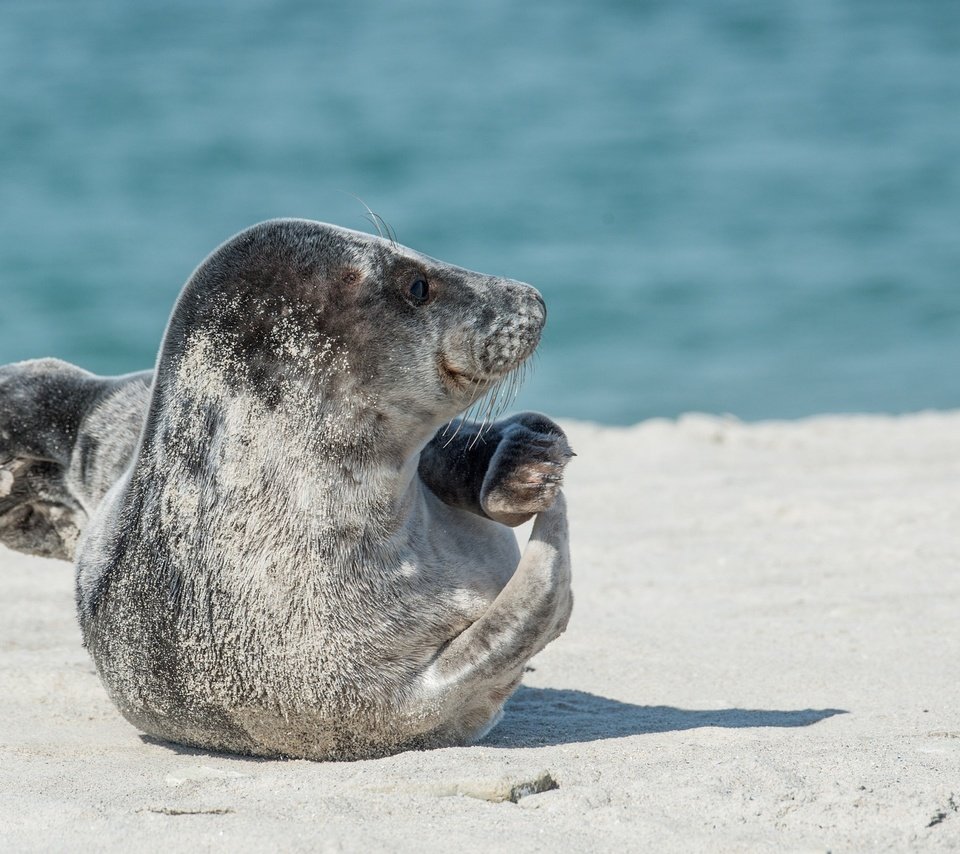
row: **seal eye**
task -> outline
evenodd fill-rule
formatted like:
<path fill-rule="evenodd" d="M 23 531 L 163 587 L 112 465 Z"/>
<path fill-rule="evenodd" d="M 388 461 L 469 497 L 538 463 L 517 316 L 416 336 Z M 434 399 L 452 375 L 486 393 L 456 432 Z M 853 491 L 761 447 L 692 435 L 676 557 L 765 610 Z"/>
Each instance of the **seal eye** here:
<path fill-rule="evenodd" d="M 411 299 L 415 304 L 421 305 L 427 302 L 429 298 L 429 286 L 427 281 L 421 276 L 415 276 L 408 287 L 408 292 Z"/>

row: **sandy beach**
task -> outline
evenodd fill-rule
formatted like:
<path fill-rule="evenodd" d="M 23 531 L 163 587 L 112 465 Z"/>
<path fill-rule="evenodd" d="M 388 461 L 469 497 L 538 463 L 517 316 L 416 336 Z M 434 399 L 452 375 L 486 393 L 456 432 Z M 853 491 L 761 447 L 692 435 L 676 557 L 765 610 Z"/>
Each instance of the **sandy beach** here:
<path fill-rule="evenodd" d="M 565 423 L 578 456 L 570 466 L 566 488 L 573 539 L 575 608 L 568 632 L 538 656 L 500 725 L 479 745 L 344 764 L 253 760 L 188 750 L 145 739 L 121 718 L 106 697 L 81 642 L 74 615 L 72 570 L 68 564 L 0 552 L 0 848 L 4 851 L 252 850 L 355 851 L 931 851 L 960 849 L 960 411 L 895 417 L 849 416 L 751 424 L 702 415 L 617 429 Z"/>

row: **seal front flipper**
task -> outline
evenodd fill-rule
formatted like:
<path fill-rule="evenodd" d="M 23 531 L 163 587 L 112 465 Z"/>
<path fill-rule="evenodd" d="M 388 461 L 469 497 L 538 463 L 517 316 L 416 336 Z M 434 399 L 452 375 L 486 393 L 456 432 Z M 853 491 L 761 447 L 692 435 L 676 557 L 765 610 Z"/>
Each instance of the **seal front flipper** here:
<path fill-rule="evenodd" d="M 0 542 L 17 551 L 72 561 L 80 533 L 99 501 L 129 463 L 143 422 L 152 374 L 148 372 L 113 378 L 98 377 L 74 365 L 54 359 L 41 359 L 0 366 Z"/>
<path fill-rule="evenodd" d="M 574 454 L 562 429 L 548 417 L 535 412 L 524 412 L 499 421 L 484 429 L 479 424 L 462 422 L 458 419 L 440 429 L 420 455 L 419 474 L 425 485 L 445 503 L 514 527 L 527 521 L 534 515 L 551 507 L 561 488 L 566 464 Z"/>
<path fill-rule="evenodd" d="M 549 509 L 538 514 L 516 572 L 481 617 L 445 646 L 424 674 L 424 691 L 443 706 L 459 710 L 450 716 L 446 736 L 461 743 L 470 743 L 482 737 L 497 721 L 498 710 L 520 681 L 526 662 L 565 630 L 572 609 L 571 572 L 565 498 L 560 491 Z"/>

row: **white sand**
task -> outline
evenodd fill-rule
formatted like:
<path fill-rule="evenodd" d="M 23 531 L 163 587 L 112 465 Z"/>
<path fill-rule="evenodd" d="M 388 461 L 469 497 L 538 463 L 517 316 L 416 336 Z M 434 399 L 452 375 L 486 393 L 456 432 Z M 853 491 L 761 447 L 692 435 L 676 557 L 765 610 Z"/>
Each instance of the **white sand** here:
<path fill-rule="evenodd" d="M 575 450 L 567 491 L 572 522 L 576 604 L 568 633 L 542 653 L 500 725 L 482 745 L 343 764 L 244 760 L 148 743 L 114 711 L 98 682 L 74 624 L 71 567 L 3 552 L 0 561 L 0 850 L 145 850 L 497 851 L 520 850 L 924 851 L 960 848 L 960 412 L 899 418 L 839 417 L 748 426 L 704 416 L 624 430 L 568 425 Z M 512 801 L 495 801 L 549 773 L 560 788 Z"/>

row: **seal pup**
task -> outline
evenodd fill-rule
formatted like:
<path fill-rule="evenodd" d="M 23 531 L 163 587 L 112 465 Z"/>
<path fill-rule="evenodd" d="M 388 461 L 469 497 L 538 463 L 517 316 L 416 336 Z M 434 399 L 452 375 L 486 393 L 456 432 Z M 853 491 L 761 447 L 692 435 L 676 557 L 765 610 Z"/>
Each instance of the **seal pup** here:
<path fill-rule="evenodd" d="M 40 359 L 0 366 L 0 542 L 21 552 L 72 561 L 81 531 L 99 503 L 130 462 L 140 434 L 149 397 L 152 371 L 117 377 L 100 377 L 58 359 Z"/>
<path fill-rule="evenodd" d="M 196 747 L 256 755 L 332 759 L 375 757 L 407 749 L 471 743 L 494 726 L 527 661 L 564 630 L 572 605 L 566 516 L 560 481 L 570 450 L 561 429 L 543 416 L 527 413 L 495 424 L 482 438 L 477 427 L 456 423 L 450 437 L 434 434 L 533 353 L 546 318 L 540 293 L 526 284 L 465 271 L 373 236 L 305 220 L 276 220 L 252 227 L 220 246 L 191 276 L 178 299 L 164 336 L 140 442 L 130 464 L 90 519 L 77 554 L 77 602 L 83 637 L 110 697 L 131 723 L 155 737 Z M 537 518 L 522 556 L 508 526 L 533 515 Z"/>

